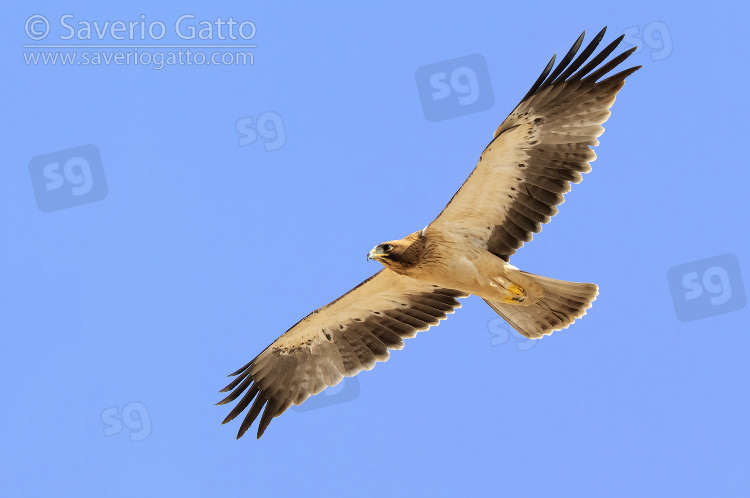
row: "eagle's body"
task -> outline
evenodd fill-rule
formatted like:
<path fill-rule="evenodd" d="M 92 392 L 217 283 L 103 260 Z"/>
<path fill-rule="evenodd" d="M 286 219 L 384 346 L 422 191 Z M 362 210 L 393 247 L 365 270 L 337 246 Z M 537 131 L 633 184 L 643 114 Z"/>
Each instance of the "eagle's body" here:
<path fill-rule="evenodd" d="M 389 349 L 402 349 L 403 341 L 439 322 L 461 305 L 456 300 L 473 294 L 480 297 L 521 334 L 535 339 L 566 327 L 585 314 L 598 293 L 597 285 L 556 280 L 527 273 L 509 264 L 510 257 L 555 215 L 572 183 L 579 183 L 596 157 L 591 147 L 597 145 L 616 95 L 627 76 L 639 68 L 633 67 L 601 80 L 632 53 L 634 48 L 603 62 L 622 40 L 622 36 L 589 60 L 604 34 L 603 29 L 574 61 L 583 39 L 583 33 L 553 72 L 554 56 L 535 84 L 497 130 L 471 175 L 435 220 L 426 227 L 402 239 L 379 244 L 367 256 L 382 263 L 385 268 L 338 299 L 303 318 L 246 365 L 232 374 L 238 376 L 222 391 L 232 391 L 220 404 L 228 403 L 244 395 L 223 422 L 227 423 L 250 406 L 237 437 L 242 435 L 263 410 L 258 429 L 259 438 L 273 418 L 325 388 L 389 358 Z"/>
<path fill-rule="evenodd" d="M 499 257 L 471 243 L 470 235 L 459 232 L 446 232 L 435 229 L 426 229 L 414 233 L 401 240 L 385 243 L 397 247 L 408 247 L 410 252 L 403 260 L 395 255 L 393 250 L 389 258 L 381 258 L 374 254 L 370 259 L 380 259 L 386 268 L 407 277 L 443 288 L 451 288 L 492 301 L 520 302 L 518 286 L 511 287 L 513 283 L 508 274 L 518 270 Z"/>

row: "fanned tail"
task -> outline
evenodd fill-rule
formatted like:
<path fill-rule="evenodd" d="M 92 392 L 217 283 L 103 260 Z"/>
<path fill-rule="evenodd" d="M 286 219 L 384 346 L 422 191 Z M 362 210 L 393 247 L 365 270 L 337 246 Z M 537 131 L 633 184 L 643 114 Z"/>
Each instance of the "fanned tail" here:
<path fill-rule="evenodd" d="M 525 281 L 532 283 L 536 294 L 542 294 L 537 296 L 533 296 L 521 303 L 513 304 L 485 299 L 488 305 L 521 334 L 532 339 L 536 339 L 567 327 L 577 319 L 585 315 L 598 294 L 598 288 L 596 284 L 572 282 L 553 279 L 519 271 Z"/>

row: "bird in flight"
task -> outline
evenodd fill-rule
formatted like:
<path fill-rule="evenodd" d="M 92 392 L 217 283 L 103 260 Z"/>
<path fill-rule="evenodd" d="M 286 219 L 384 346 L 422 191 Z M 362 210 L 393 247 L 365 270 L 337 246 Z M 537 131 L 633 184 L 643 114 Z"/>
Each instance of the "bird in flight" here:
<path fill-rule="evenodd" d="M 242 397 L 222 423 L 231 421 L 250 406 L 236 437 L 240 438 L 263 410 L 256 435 L 259 439 L 273 418 L 281 415 L 293 404 L 302 404 L 307 398 L 389 358 L 389 349 L 402 349 L 404 340 L 437 324 L 461 305 L 457 299 L 473 294 L 482 298 L 487 304 L 521 334 L 533 340 L 565 328 L 584 315 L 598 294 L 597 285 L 557 280 L 528 273 L 509 264 L 510 257 L 555 215 L 572 183 L 579 183 L 596 156 L 591 147 L 596 146 L 616 97 L 626 77 L 642 66 L 632 67 L 610 75 L 634 50 L 636 46 L 604 62 L 620 43 L 624 34 L 592 57 L 607 28 L 602 29 L 577 57 L 585 31 L 554 70 L 554 55 L 532 87 L 496 131 L 471 174 L 443 210 L 428 226 L 399 240 L 381 243 L 368 252 L 367 259 L 379 261 L 384 268 L 339 298 L 307 315 L 231 376 L 237 377 L 221 391 L 231 393 L 217 404 L 226 404 Z"/>

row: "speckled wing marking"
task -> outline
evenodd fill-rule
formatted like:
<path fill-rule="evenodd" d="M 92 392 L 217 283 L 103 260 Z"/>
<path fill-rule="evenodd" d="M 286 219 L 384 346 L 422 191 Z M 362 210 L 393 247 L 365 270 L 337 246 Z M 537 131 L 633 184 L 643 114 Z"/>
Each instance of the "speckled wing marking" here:
<path fill-rule="evenodd" d="M 462 233 L 474 240 L 485 244 L 488 250 L 506 260 L 536 233 L 557 213 L 557 205 L 564 203 L 563 195 L 591 169 L 589 163 L 597 157 L 591 147 L 599 144 L 597 138 L 605 131 L 601 125 L 610 117 L 610 109 L 626 77 L 642 66 L 632 67 L 603 80 L 598 81 L 625 60 L 637 47 L 625 51 L 606 63 L 602 63 L 624 38 L 619 37 L 584 65 L 604 36 L 605 27 L 574 61 L 573 59 L 582 43 L 585 31 L 553 72 L 554 56 L 531 89 L 496 131 L 493 140 L 483 152 L 473 172 L 429 228 Z"/>
<path fill-rule="evenodd" d="M 313 312 L 287 331 L 250 362 L 230 375 L 237 376 L 222 392 L 232 391 L 220 404 L 226 404 L 244 395 L 222 423 L 227 423 L 241 413 L 253 402 L 240 427 L 237 438 L 242 436 L 265 407 L 259 423 L 257 437 L 261 437 L 273 417 L 279 416 L 293 404 L 301 404 L 311 395 L 321 392 L 325 387 L 337 385 L 345 376 L 353 376 L 363 370 L 370 370 L 379 361 L 386 361 L 389 357 L 389 349 L 402 349 L 404 338 L 410 338 L 434 325 L 461 306 L 457 299 L 469 295 L 463 292 L 435 287 L 384 269 L 335 301 Z"/>

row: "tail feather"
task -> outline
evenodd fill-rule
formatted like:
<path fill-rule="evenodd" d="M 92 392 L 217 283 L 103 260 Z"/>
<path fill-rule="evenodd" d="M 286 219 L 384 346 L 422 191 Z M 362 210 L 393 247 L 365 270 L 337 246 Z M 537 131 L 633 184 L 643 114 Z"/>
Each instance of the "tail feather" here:
<path fill-rule="evenodd" d="M 523 276 L 527 284 L 526 288 L 534 291 L 525 302 L 512 304 L 484 299 L 489 306 L 521 334 L 532 339 L 536 339 L 567 327 L 577 319 L 585 315 L 598 294 L 598 287 L 594 284 L 563 281 L 540 276 L 525 272 L 519 271 Z"/>

